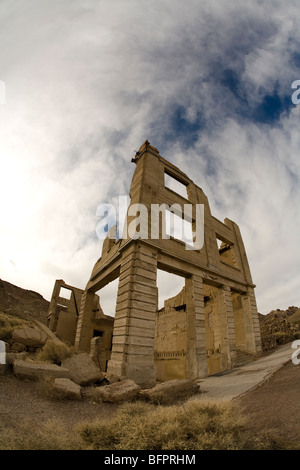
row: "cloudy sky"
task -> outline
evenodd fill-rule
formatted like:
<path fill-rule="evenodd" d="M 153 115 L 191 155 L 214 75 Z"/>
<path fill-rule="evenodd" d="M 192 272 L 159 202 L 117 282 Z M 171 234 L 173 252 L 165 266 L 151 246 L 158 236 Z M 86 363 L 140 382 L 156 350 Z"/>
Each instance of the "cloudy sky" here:
<path fill-rule="evenodd" d="M 264 314 L 275 308 L 286 308 L 290 305 L 300 306 L 300 210 L 300 105 L 292 104 L 292 83 L 300 78 L 300 0 L 150 0 L 0 0 L 0 80 L 5 86 L 5 104 L 0 104 L 0 277 L 21 287 L 38 291 L 49 301 L 55 279 L 60 278 L 80 288 L 85 287 L 93 265 L 100 255 L 101 245 L 96 233 L 98 206 L 127 194 L 134 169 L 131 159 L 146 138 L 166 158 L 186 172 L 207 193 L 213 215 L 223 221 L 227 217 L 237 222 L 242 232 L 256 289 L 258 308 Z M 115 289 L 112 285 L 103 298 L 105 313 L 112 314 Z M 165 276 L 161 288 L 161 292 L 171 292 L 170 282 Z"/>

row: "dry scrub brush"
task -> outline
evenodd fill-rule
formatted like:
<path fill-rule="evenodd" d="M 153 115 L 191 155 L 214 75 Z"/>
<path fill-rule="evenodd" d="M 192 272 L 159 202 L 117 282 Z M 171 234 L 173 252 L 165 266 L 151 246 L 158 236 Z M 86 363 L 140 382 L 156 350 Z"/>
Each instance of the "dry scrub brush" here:
<path fill-rule="evenodd" d="M 41 351 L 39 353 L 37 357 L 38 360 L 44 362 L 52 363 L 57 365 L 61 365 L 62 361 L 67 358 L 72 356 L 74 353 L 74 348 L 70 347 L 64 343 L 58 343 L 50 339 L 48 339 Z"/>
<path fill-rule="evenodd" d="M 240 414 L 236 405 L 230 402 L 210 402 L 192 399 L 182 405 L 164 406 L 159 406 L 139 401 L 122 405 L 115 418 L 105 421 L 90 423 L 82 423 L 71 429 L 58 420 L 48 422 L 40 426 L 33 426 L 30 422 L 17 423 L 16 427 L 8 429 L 0 424 L 0 450 L 147 450 L 242 450 L 273 449 L 283 448 L 267 434 L 253 434 L 247 427 L 247 422 Z"/>
<path fill-rule="evenodd" d="M 22 326 L 31 326 L 31 322 L 21 319 L 15 317 L 9 314 L 4 313 L 0 311 L 0 340 L 7 342 L 11 340 L 14 328 Z"/>
<path fill-rule="evenodd" d="M 82 446 L 82 441 L 78 434 L 67 428 L 61 420 L 50 420 L 39 426 L 33 426 L 32 422 L 26 421 L 18 423 L 17 427 L 13 428 L 2 427 L 0 422 L 0 450 L 78 450 L 87 449 L 86 445 Z"/>
<path fill-rule="evenodd" d="M 192 399 L 182 405 L 162 407 L 140 402 L 126 404 L 121 407 L 115 419 L 105 422 L 96 422 L 89 424 L 80 425 L 77 429 L 84 441 L 96 450 L 215 450 L 274 449 L 274 442 L 264 434 L 254 436 L 248 431 L 246 421 L 240 414 L 236 406 L 229 402 L 210 402 Z"/>

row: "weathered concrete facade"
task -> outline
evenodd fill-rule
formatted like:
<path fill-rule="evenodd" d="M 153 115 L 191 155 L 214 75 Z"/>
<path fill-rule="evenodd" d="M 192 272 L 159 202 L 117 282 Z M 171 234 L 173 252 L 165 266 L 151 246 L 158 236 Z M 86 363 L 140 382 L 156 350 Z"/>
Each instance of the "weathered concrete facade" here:
<path fill-rule="evenodd" d="M 238 226 L 227 218 L 223 223 L 212 216 L 206 195 L 189 177 L 161 156 L 158 151 L 146 141 L 137 153 L 133 161 L 136 166 L 130 189 L 130 203 L 125 229 L 129 229 L 131 222 L 136 220 L 137 215 L 132 210 L 135 204 L 143 204 L 147 209 L 147 229 L 137 239 L 126 236 L 118 240 L 107 238 L 103 244 L 101 257 L 96 263 L 81 299 L 75 337 L 75 346 L 80 350 L 86 350 L 92 337 L 91 328 L 95 293 L 102 289 L 107 283 L 119 278 L 111 355 L 107 372 L 132 379 L 143 387 L 153 386 L 157 380 L 166 380 L 174 378 L 187 378 L 194 379 L 233 368 L 240 353 L 258 354 L 261 350 L 260 330 L 253 284 L 243 241 Z M 188 250 L 183 242 L 173 237 L 168 239 L 161 236 L 164 230 L 162 217 L 156 222 L 151 216 L 152 204 L 178 204 L 183 210 L 186 203 L 193 206 L 191 225 L 195 227 L 196 205 L 202 204 L 204 208 L 204 245 L 197 249 Z M 164 309 L 158 310 L 157 269 L 183 276 L 186 284 L 180 294 L 165 302 Z M 166 186 L 166 177 L 182 184 L 186 191 L 186 198 Z M 150 237 L 154 228 L 158 230 L 159 238 Z"/>
<path fill-rule="evenodd" d="M 48 314 L 48 326 L 56 335 L 60 339 L 71 345 L 75 345 L 76 333 L 79 325 L 79 316 L 82 300 L 84 297 L 85 291 L 66 284 L 63 280 L 56 280 L 53 291 Z M 100 306 L 98 295 L 93 293 L 89 318 L 90 320 L 88 331 L 84 335 L 81 345 L 82 351 L 90 352 L 99 364 L 102 371 L 105 371 L 111 354 L 111 347 L 114 318 L 104 314 Z"/>

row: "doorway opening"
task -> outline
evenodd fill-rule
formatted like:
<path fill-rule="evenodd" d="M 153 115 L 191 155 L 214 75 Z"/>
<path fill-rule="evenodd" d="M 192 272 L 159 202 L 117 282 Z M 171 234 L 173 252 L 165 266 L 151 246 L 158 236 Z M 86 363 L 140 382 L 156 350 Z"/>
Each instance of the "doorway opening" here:
<path fill-rule="evenodd" d="M 187 332 L 187 326 L 185 284 L 185 278 L 181 276 L 158 269 L 157 272 L 158 301 L 158 310 L 156 313 L 155 330 L 154 347 L 154 357 L 156 369 L 156 377 L 158 381 L 163 381 L 177 378 L 182 379 L 186 377 Z"/>

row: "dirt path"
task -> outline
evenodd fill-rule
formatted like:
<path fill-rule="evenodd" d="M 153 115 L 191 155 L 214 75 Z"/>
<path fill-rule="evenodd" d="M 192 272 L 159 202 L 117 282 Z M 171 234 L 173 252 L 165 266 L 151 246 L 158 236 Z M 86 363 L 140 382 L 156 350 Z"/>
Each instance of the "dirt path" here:
<path fill-rule="evenodd" d="M 284 441 L 288 441 L 292 443 L 292 448 L 300 448 L 300 367 L 290 362 L 274 373 L 271 379 L 255 389 L 236 399 L 235 402 L 240 405 L 244 413 L 249 419 L 250 426 L 254 432 L 265 430 L 271 431 L 277 436 Z"/>

